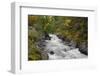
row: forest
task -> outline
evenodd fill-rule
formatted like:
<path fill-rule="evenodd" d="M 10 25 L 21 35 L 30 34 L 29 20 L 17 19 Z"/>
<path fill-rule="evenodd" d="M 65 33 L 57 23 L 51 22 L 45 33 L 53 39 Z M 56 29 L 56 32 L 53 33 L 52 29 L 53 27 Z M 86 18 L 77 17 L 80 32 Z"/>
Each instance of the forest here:
<path fill-rule="evenodd" d="M 48 56 L 47 55 L 45 56 L 46 53 L 44 52 L 43 54 L 43 52 L 45 45 L 42 44 L 44 44 L 43 40 L 48 39 L 48 34 L 54 34 L 58 36 L 61 40 L 70 46 L 72 46 L 78 48 L 80 52 L 86 55 L 88 55 L 88 18 L 86 17 L 82 17 L 60 16 L 54 16 L 38 15 L 28 15 L 28 60 L 48 60 Z"/>

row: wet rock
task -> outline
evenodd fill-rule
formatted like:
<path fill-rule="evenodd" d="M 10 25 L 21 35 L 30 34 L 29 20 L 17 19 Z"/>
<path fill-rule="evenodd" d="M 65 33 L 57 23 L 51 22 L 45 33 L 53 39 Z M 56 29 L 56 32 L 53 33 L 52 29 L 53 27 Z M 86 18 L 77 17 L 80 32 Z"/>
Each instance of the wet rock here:
<path fill-rule="evenodd" d="M 82 42 L 82 43 L 78 45 L 79 51 L 84 54 L 87 55 L 88 55 L 88 51 L 87 44 L 86 42 Z"/>
<path fill-rule="evenodd" d="M 53 55 L 55 53 L 52 51 L 50 51 L 50 54 Z"/>
<path fill-rule="evenodd" d="M 38 40 L 37 45 L 40 50 L 39 51 L 41 54 L 42 60 L 47 60 L 48 59 L 48 55 L 46 51 L 44 51 L 46 44 L 45 40 L 45 36 L 43 36 Z"/>
<path fill-rule="evenodd" d="M 43 40 L 39 41 L 38 40 L 37 44 L 39 48 L 44 48 L 45 46 L 45 41 Z"/>
<path fill-rule="evenodd" d="M 71 40 L 69 44 L 68 45 L 74 48 L 75 48 L 77 44 L 76 43 L 75 41 Z"/>
<path fill-rule="evenodd" d="M 61 36 L 62 35 L 57 35 L 57 37 L 63 41 L 65 41 L 65 37 Z"/>
<path fill-rule="evenodd" d="M 71 40 L 60 35 L 57 35 L 57 37 L 63 41 L 63 43 L 67 45 L 70 44 Z"/>
<path fill-rule="evenodd" d="M 45 32 L 44 34 L 45 36 L 45 40 L 50 40 L 51 38 L 48 33 Z"/>
<path fill-rule="evenodd" d="M 41 49 L 41 54 L 42 60 L 48 60 L 48 55 L 46 51 L 42 50 Z"/>

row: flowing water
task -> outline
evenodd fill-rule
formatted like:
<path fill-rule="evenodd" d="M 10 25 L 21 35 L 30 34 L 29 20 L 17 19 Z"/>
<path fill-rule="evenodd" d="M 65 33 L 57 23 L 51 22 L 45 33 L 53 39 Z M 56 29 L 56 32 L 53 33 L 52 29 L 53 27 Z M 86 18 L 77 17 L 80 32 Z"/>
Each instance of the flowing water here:
<path fill-rule="evenodd" d="M 81 53 L 80 52 L 78 48 L 73 48 L 73 49 L 69 46 L 65 44 L 63 44 L 65 43 L 54 34 L 50 34 L 48 35 L 52 38 L 49 40 L 45 40 L 46 42 L 46 46 L 45 51 L 47 52 L 49 59 L 49 60 L 56 59 L 67 59 L 80 58 L 86 58 L 87 56 Z"/>

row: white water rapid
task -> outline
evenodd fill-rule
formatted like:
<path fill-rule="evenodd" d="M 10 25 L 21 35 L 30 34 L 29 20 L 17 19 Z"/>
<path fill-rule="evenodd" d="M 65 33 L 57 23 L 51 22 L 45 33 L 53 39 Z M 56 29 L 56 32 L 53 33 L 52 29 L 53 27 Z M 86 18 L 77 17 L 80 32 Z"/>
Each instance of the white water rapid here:
<path fill-rule="evenodd" d="M 45 51 L 47 52 L 49 59 L 49 60 L 58 59 L 68 59 L 79 58 L 83 58 L 87 57 L 87 56 L 81 53 L 80 52 L 78 48 L 70 49 L 72 48 L 64 44 L 62 40 L 58 38 L 55 34 L 50 34 L 48 35 L 52 38 L 50 40 L 46 40 L 46 46 Z"/>

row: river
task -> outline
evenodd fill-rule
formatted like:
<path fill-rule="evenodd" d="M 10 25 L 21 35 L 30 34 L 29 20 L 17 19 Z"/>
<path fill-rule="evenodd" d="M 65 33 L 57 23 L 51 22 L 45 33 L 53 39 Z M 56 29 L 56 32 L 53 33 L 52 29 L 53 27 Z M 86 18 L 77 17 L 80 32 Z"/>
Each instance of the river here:
<path fill-rule="evenodd" d="M 45 50 L 43 51 L 46 51 L 48 55 L 49 59 L 49 60 L 62 59 L 69 59 L 82 58 L 87 58 L 87 56 L 83 54 L 79 51 L 79 48 L 72 48 L 72 47 L 65 44 L 64 43 L 62 40 L 57 37 L 57 35 L 53 34 L 49 34 L 49 35 L 51 39 L 47 40 L 45 40 L 46 44 Z"/>

